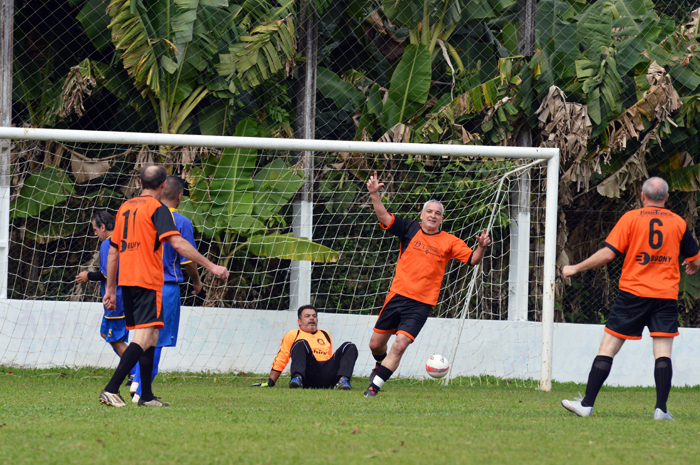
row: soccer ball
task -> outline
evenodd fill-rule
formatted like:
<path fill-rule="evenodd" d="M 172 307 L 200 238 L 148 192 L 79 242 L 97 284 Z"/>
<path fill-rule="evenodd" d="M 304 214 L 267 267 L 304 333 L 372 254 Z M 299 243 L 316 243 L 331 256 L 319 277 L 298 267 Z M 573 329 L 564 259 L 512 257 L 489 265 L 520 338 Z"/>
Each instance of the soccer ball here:
<path fill-rule="evenodd" d="M 444 377 L 447 373 L 449 369 L 449 362 L 443 355 L 435 354 L 428 359 L 426 363 L 426 370 L 429 375 L 434 378 L 440 378 Z"/>

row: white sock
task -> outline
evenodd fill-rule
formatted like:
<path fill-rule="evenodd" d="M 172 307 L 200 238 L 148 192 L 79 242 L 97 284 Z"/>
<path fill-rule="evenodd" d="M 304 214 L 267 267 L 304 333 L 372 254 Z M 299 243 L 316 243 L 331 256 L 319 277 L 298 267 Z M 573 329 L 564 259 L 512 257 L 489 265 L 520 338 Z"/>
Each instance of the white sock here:
<path fill-rule="evenodd" d="M 372 381 L 372 383 L 376 385 L 377 387 L 381 388 L 385 382 L 385 380 L 375 375 L 375 376 Z"/>

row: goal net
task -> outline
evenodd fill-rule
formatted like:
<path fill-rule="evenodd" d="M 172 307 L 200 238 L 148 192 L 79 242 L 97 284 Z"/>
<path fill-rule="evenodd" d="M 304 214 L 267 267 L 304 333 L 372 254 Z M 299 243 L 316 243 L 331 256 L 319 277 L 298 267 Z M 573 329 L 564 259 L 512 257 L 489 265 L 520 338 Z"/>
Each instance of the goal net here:
<path fill-rule="evenodd" d="M 421 334 L 406 353 L 397 376 L 424 378 L 425 359 L 436 352 L 450 358 L 450 377 L 487 375 L 520 380 L 540 380 L 552 354 L 543 353 L 543 338 L 551 344 L 551 309 L 547 310 L 544 281 L 553 281 L 554 254 L 545 250 L 555 236 L 552 217 L 547 218 L 547 192 L 556 196 L 556 175 L 547 177 L 552 150 L 428 145 L 391 144 L 259 139 L 257 146 L 248 138 L 197 137 L 138 134 L 135 143 L 114 133 L 86 133 L 71 138 L 73 131 L 55 133 L 30 130 L 14 134 L 4 159 L 11 165 L 3 196 L 10 209 L 2 281 L 7 298 L 0 302 L 0 364 L 15 366 L 116 366 L 116 356 L 98 335 L 102 312 L 99 283 L 78 284 L 75 277 L 82 271 L 97 271 L 99 242 L 90 224 L 93 213 L 103 210 L 115 214 L 121 202 L 139 193 L 138 171 L 144 164 L 157 163 L 186 180 L 187 190 L 178 211 L 193 220 L 199 252 L 232 272 L 225 283 L 200 269 L 206 292 L 193 297 L 190 283 L 181 284 L 182 310 L 178 345 L 163 352 L 162 370 L 267 373 L 285 332 L 297 328 L 296 303 L 305 298 L 319 309 L 319 327 L 330 333 L 336 347 L 349 339 L 361 349 L 355 373 L 366 376 L 375 364 L 367 347 L 373 326 L 391 284 L 399 252 L 399 240 L 379 227 L 365 184 L 375 170 L 384 186 L 381 193 L 386 208 L 394 214 L 417 220 L 424 202 L 436 198 L 445 208 L 443 228 L 476 248 L 476 236 L 486 228 L 493 242 L 480 266 L 469 266 L 453 259 L 448 265 L 439 300 Z M 313 150 L 313 171 L 299 156 L 299 150 Z M 310 225 L 310 240 L 304 238 L 295 225 Z"/>

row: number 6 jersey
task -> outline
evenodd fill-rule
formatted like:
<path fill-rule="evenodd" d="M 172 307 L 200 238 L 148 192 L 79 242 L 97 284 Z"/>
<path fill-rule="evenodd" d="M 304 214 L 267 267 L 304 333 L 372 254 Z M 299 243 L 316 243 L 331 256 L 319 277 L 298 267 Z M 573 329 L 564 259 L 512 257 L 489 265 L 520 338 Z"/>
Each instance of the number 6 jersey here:
<path fill-rule="evenodd" d="M 679 264 L 679 253 L 689 262 L 694 260 L 700 256 L 700 248 L 691 233 L 685 221 L 678 215 L 663 207 L 647 206 L 624 214 L 607 237 L 604 245 L 611 249 L 618 256 L 626 254 L 619 283 L 619 289 L 640 297 L 678 300 L 680 275 Z"/>
<path fill-rule="evenodd" d="M 158 291 L 162 289 L 164 282 L 164 276 L 161 241 L 167 237 L 180 234 L 174 222 L 172 212 L 158 200 L 151 196 L 138 196 L 124 202 L 117 213 L 114 231 L 109 244 L 119 250 L 119 286 L 135 286 Z"/>

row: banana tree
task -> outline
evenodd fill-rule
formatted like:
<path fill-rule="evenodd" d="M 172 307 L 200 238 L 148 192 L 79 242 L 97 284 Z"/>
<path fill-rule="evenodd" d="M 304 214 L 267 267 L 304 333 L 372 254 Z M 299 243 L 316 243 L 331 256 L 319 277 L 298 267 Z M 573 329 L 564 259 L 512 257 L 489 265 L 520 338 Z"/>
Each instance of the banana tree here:
<path fill-rule="evenodd" d="M 221 262 L 225 267 L 237 251 L 245 247 L 254 255 L 278 258 L 319 262 L 335 262 L 338 254 L 331 249 L 304 238 L 295 237 L 292 233 L 281 233 L 271 226 L 279 221 L 282 208 L 288 203 L 303 184 L 305 180 L 279 158 L 261 168 L 257 169 L 258 154 L 256 149 L 225 149 L 218 160 L 213 156 L 206 160 L 202 169 L 195 169 L 187 180 L 191 185 L 189 198 L 183 201 L 180 207 L 181 212 L 192 220 L 194 227 L 218 246 Z M 262 129 L 252 119 L 245 119 L 237 125 L 235 136 L 244 137 L 262 137 Z"/>
<path fill-rule="evenodd" d="M 222 111 L 209 111 L 200 115 L 200 129 L 222 131 L 227 118 L 231 100 L 240 90 L 253 88 L 280 70 L 290 72 L 294 64 L 295 47 L 293 18 L 290 14 L 291 2 L 278 7 L 266 1 L 236 3 L 225 0 L 162 0 L 148 4 L 126 0 L 112 0 L 106 9 L 111 18 L 112 41 L 119 53 L 123 65 L 144 97 L 150 102 L 157 116 L 160 132 L 165 133 L 185 133 L 193 121 L 190 117 L 204 99 L 210 97 L 223 101 Z M 201 122 L 202 118 L 217 119 L 213 121 Z"/>

